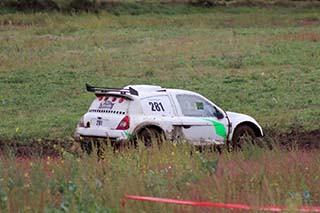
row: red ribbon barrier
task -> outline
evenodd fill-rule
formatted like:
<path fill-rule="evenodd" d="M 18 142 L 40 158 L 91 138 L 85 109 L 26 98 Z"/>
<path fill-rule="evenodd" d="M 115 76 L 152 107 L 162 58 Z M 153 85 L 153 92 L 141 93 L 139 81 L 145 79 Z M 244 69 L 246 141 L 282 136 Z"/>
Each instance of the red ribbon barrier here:
<path fill-rule="evenodd" d="M 251 210 L 260 210 L 277 212 L 289 210 L 285 207 L 277 206 L 271 206 L 253 207 L 248 205 L 240 204 L 220 203 L 204 202 L 181 200 L 163 198 L 151 197 L 142 196 L 130 195 L 125 195 L 123 196 L 122 205 L 123 209 L 125 206 L 125 200 L 127 199 L 145 201 L 161 203 L 175 204 L 182 205 L 197 206 L 208 207 L 223 208 L 230 209 Z M 296 210 L 296 211 L 305 212 L 320 212 L 320 206 L 303 206 L 297 209 Z"/>

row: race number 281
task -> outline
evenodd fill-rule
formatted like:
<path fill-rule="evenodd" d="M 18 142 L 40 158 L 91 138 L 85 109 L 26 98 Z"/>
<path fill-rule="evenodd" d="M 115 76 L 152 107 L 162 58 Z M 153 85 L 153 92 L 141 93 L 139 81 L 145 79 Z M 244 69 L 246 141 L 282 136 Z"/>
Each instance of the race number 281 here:
<path fill-rule="evenodd" d="M 149 102 L 150 107 L 151 105 L 151 110 L 154 111 L 165 111 L 165 110 L 161 102 Z"/>

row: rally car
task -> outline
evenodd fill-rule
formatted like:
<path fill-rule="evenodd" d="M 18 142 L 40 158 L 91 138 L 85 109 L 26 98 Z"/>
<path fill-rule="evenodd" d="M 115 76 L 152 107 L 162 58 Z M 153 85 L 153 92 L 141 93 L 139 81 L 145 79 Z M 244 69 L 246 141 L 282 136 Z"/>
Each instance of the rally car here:
<path fill-rule="evenodd" d="M 234 149 L 241 148 L 246 141 L 248 137 L 252 139 L 263 136 L 263 131 L 261 127 L 254 118 L 244 114 L 232 112 L 226 112 L 205 97 L 195 92 L 179 89 L 167 89 L 160 86 L 148 85 L 130 85 L 120 89 L 116 88 L 97 87 L 86 84 L 86 88 L 88 92 L 93 92 L 96 96 L 89 109 L 82 117 L 76 128 L 75 135 L 75 139 L 80 142 L 84 146 L 94 139 L 105 139 L 114 143 L 126 144 L 130 141 L 140 139 L 149 147 L 154 139 L 181 142 L 188 142 L 197 145 L 208 145 L 212 144 L 219 145 L 229 143 Z"/>

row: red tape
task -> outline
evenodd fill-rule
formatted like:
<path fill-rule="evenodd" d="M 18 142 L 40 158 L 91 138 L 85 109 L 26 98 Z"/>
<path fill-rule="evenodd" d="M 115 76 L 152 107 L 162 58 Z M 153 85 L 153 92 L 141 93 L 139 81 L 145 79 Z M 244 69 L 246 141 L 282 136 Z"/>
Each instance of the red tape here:
<path fill-rule="evenodd" d="M 260 210 L 277 212 L 289 210 L 285 207 L 277 206 L 271 206 L 253 207 L 248 205 L 240 204 L 220 203 L 204 202 L 181 200 L 163 198 L 151 197 L 142 196 L 130 195 L 125 195 L 123 196 L 122 205 L 123 209 L 125 206 L 125 200 L 127 199 L 145 201 L 161 203 L 175 204 L 182 205 L 196 206 L 209 207 L 222 208 L 231 209 L 252 210 Z M 305 212 L 320 212 L 320 206 L 303 206 L 297 209 L 296 210 L 296 211 Z"/>

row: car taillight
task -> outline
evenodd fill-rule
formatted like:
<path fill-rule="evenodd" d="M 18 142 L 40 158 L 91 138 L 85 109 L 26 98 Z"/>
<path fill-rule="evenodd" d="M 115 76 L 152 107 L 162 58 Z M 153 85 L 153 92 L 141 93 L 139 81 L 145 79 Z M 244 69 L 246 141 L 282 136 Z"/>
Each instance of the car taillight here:
<path fill-rule="evenodd" d="M 117 128 L 117 130 L 125 130 L 129 128 L 130 126 L 130 119 L 128 115 L 126 115 L 120 122 Z"/>

